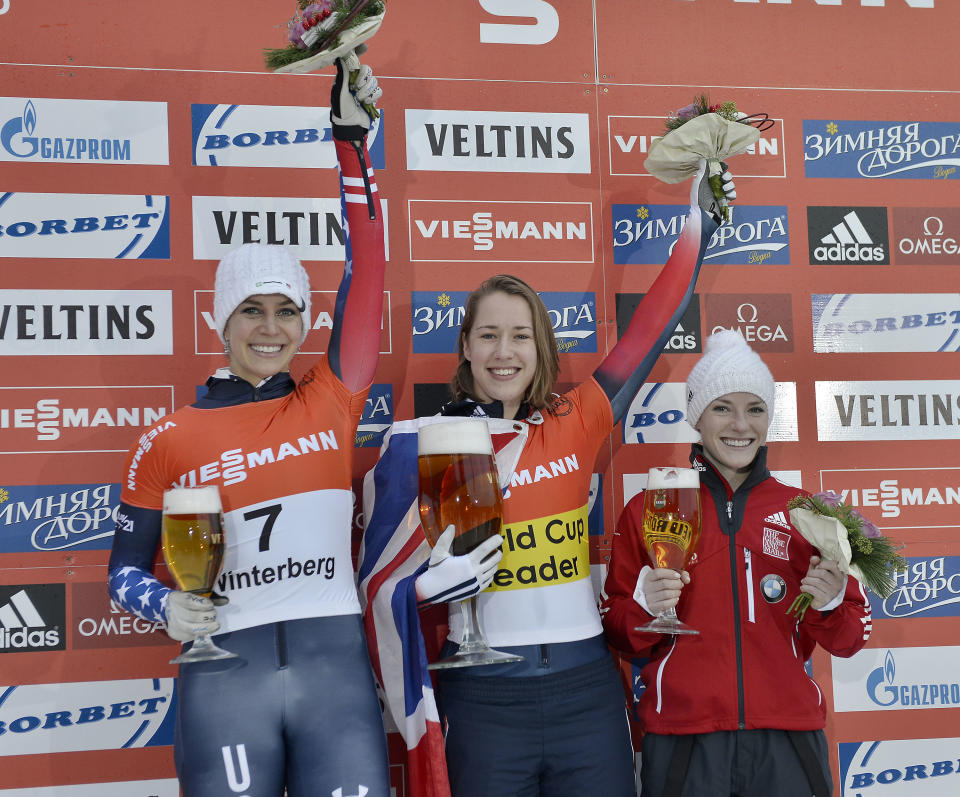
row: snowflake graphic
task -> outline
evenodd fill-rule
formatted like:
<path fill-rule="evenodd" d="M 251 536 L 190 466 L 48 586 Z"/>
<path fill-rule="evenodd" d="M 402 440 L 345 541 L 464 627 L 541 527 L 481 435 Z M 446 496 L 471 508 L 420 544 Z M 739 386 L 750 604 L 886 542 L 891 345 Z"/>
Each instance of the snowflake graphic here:
<path fill-rule="evenodd" d="M 649 216 L 649 210 L 645 207 L 641 206 L 637 211 L 637 217 L 641 220 L 646 220 Z"/>
<path fill-rule="evenodd" d="M 838 125 L 833 122 L 829 122 L 826 127 L 828 134 L 835 135 L 838 131 Z"/>
<path fill-rule="evenodd" d="M 9 498 L 9 494 L 7 490 L 0 488 L 0 503 L 6 502 Z"/>
<path fill-rule="evenodd" d="M 451 301 L 450 297 L 446 293 L 442 293 L 437 299 L 438 303 L 441 307 L 446 307 L 450 305 Z"/>

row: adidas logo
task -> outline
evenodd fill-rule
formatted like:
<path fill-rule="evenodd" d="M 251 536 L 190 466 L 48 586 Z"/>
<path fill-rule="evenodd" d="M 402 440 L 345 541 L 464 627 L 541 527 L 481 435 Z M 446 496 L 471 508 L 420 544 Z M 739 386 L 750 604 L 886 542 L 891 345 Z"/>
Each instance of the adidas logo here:
<path fill-rule="evenodd" d="M 790 529 L 791 526 L 785 512 L 776 512 L 764 518 L 764 522 L 779 526 L 786 529 Z"/>
<path fill-rule="evenodd" d="M 883 261 L 885 257 L 884 247 L 876 245 L 856 212 L 852 210 L 844 215 L 841 222 L 834 225 L 831 232 L 823 236 L 820 241 L 821 245 L 814 248 L 814 257 L 819 262 L 866 263 Z"/>
<path fill-rule="evenodd" d="M 23 649 L 55 647 L 60 644 L 60 634 L 57 628 L 47 629 L 46 624 L 24 589 L 10 596 L 8 602 L 0 607 L 0 649 Z"/>

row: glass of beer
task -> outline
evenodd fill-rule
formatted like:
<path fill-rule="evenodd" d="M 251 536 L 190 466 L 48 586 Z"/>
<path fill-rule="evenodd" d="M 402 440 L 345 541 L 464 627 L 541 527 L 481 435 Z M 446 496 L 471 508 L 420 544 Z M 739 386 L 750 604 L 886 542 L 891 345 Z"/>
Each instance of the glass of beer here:
<path fill-rule="evenodd" d="M 654 568 L 668 568 L 678 571 L 685 569 L 693 554 L 699 539 L 701 527 L 701 514 L 698 472 L 693 469 L 661 467 L 649 470 L 643 510 L 643 531 L 644 541 Z M 671 607 L 657 615 L 653 621 L 636 629 L 667 634 L 696 634 L 700 632 L 679 621 L 675 608 Z"/>
<path fill-rule="evenodd" d="M 167 566 L 180 590 L 210 598 L 215 581 L 220 569 L 225 546 L 221 500 L 217 486 L 205 486 L 196 488 L 176 488 L 165 491 L 163 498 L 162 549 Z M 209 634 L 203 633 L 195 638 L 191 648 L 173 659 L 170 663 L 183 663 L 231 658 L 237 655 L 215 646 Z"/>
<path fill-rule="evenodd" d="M 459 418 L 421 426 L 418 436 L 419 508 L 423 529 L 432 547 L 447 527 L 453 524 L 456 536 L 451 546 L 451 555 L 465 555 L 490 537 L 499 533 L 502 520 L 502 497 L 489 429 L 484 418 Z M 480 628 L 476 595 L 466 599 L 463 614 L 463 635 L 457 654 L 429 665 L 430 670 L 518 661 L 523 657 L 492 650 L 488 645 Z"/>

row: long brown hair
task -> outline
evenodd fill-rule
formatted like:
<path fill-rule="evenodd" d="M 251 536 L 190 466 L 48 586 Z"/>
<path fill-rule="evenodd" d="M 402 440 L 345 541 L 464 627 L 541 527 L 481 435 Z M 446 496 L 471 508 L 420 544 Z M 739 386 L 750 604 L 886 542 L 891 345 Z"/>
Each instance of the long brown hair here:
<path fill-rule="evenodd" d="M 533 379 L 524 398 L 532 407 L 543 410 L 548 408 L 552 402 L 550 397 L 559 373 L 559 359 L 552 324 L 544 303 L 534 290 L 522 280 L 512 275 L 500 274 L 489 278 L 470 294 L 465 305 L 465 312 L 458 340 L 458 364 L 450 383 L 450 389 L 454 400 L 477 399 L 471 365 L 464 355 L 464 343 L 470 333 L 475 322 L 479 302 L 488 295 L 497 292 L 522 297 L 530 307 L 533 324 L 533 333 L 537 356 L 537 362 Z"/>

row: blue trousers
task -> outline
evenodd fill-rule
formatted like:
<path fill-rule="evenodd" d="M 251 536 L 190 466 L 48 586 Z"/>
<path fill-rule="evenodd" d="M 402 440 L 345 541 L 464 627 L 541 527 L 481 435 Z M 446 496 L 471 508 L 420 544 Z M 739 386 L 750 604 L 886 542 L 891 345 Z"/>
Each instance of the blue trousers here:
<path fill-rule="evenodd" d="M 285 787 L 289 797 L 351 796 L 390 797 L 386 737 L 359 614 L 296 620 L 264 625 L 214 637 L 215 642 L 241 658 L 180 665 L 175 760 L 183 797 L 283 797 Z"/>

